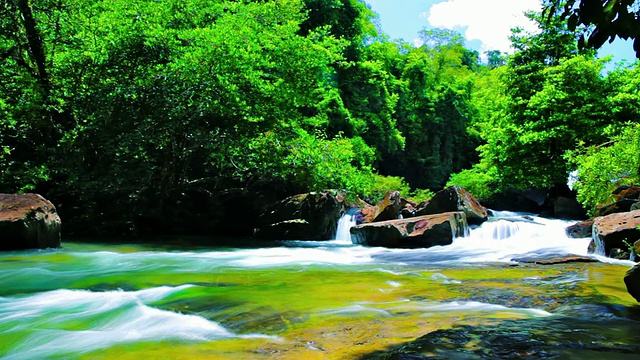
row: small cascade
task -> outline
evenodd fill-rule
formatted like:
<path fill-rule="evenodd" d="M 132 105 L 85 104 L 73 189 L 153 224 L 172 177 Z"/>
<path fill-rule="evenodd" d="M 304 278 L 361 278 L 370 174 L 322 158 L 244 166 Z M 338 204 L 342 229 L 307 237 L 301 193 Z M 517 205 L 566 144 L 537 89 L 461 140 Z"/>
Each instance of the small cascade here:
<path fill-rule="evenodd" d="M 595 249 L 594 254 L 597 255 L 605 256 L 606 257 L 607 255 L 605 251 L 605 246 L 604 242 L 602 238 L 596 234 L 594 234 L 595 236 L 592 235 L 592 241 L 593 239 L 595 245 Z"/>
<path fill-rule="evenodd" d="M 484 230 L 486 235 L 494 239 L 499 240 L 510 238 L 516 234 L 520 231 L 520 227 L 518 223 L 510 221 L 502 220 L 490 222 L 485 225 Z"/>
<path fill-rule="evenodd" d="M 493 233 L 493 239 L 505 239 L 510 237 L 514 235 L 520 231 L 520 226 L 516 223 L 505 221 L 499 221 L 495 224 L 497 225 Z"/>
<path fill-rule="evenodd" d="M 344 242 L 351 243 L 351 239 L 350 228 L 356 225 L 356 215 L 360 209 L 356 208 L 352 208 L 345 211 L 345 212 L 338 221 L 336 234 L 334 240 Z"/>

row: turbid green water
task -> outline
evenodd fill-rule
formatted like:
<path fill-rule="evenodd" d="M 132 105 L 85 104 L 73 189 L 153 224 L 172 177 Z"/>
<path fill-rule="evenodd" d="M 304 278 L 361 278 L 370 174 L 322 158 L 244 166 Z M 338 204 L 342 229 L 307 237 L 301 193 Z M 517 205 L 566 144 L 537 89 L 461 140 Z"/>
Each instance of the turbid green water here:
<path fill-rule="evenodd" d="M 506 235 L 496 236 L 495 223 L 473 231 L 471 238 L 457 240 L 453 246 L 420 250 L 393 250 L 355 246 L 341 240 L 325 243 L 282 242 L 254 248 L 172 247 L 151 245 L 67 243 L 59 250 L 0 253 L 0 359 L 323 359 L 520 358 L 623 359 L 640 358 L 640 308 L 627 293 L 621 280 L 630 263 L 581 263 L 543 267 L 510 263 L 508 257 L 525 252 L 570 251 L 586 247 L 587 239 L 566 239 L 557 232 L 564 224 L 548 223 L 533 230 L 520 223 Z"/>

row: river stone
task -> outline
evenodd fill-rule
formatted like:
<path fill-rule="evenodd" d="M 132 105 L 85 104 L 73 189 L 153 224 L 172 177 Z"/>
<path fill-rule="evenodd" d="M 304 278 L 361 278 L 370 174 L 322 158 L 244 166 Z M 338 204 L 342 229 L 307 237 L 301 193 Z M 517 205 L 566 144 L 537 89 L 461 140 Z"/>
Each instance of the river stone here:
<path fill-rule="evenodd" d="M 630 295 L 631 295 L 640 303 L 640 264 L 628 270 L 625 275 L 624 280 L 625 284 Z"/>
<path fill-rule="evenodd" d="M 400 194 L 398 191 L 389 191 L 384 195 L 383 199 L 374 206 L 370 207 L 366 207 L 361 210 L 363 218 L 362 223 L 368 223 L 398 219 L 402 205 Z"/>
<path fill-rule="evenodd" d="M 342 211 L 342 204 L 340 195 L 333 191 L 315 192 L 300 194 L 289 197 L 270 206 L 258 217 L 258 226 L 254 231 L 254 238 L 274 240 L 330 240 L 335 236 L 338 221 Z"/>
<path fill-rule="evenodd" d="M 565 231 L 568 237 L 573 238 L 582 238 L 591 237 L 592 233 L 592 230 L 594 219 L 579 222 L 567 227 Z"/>
<path fill-rule="evenodd" d="M 597 247 L 603 247 L 597 251 L 603 250 L 603 254 L 610 254 L 611 250 L 615 248 L 624 249 L 628 249 L 629 245 L 640 239 L 640 231 L 638 228 L 640 225 L 640 210 L 636 210 L 631 212 L 617 213 L 599 217 L 594 220 L 592 237 Z"/>
<path fill-rule="evenodd" d="M 619 200 L 614 203 L 603 206 L 599 208 L 595 211 L 595 217 L 610 215 L 610 214 L 627 212 L 631 211 L 631 207 L 638 201 L 634 199 L 628 199 L 624 198 Z"/>
<path fill-rule="evenodd" d="M 440 214 L 430 215 L 372 223 L 358 225 L 350 229 L 352 243 L 378 247 L 399 248 L 426 248 L 438 245 L 448 245 L 452 243 L 454 238 L 468 235 L 468 227 L 464 212 L 449 212 Z"/>
<path fill-rule="evenodd" d="M 469 224 L 479 224 L 487 220 L 488 214 L 485 207 L 482 206 L 476 198 L 463 188 L 455 185 L 437 192 L 425 207 L 416 212 L 416 216 L 435 214 L 449 212 L 456 212 L 460 211 L 464 213 Z"/>
<path fill-rule="evenodd" d="M 53 204 L 38 194 L 27 193 L 29 194 L 0 194 L 0 250 L 13 250 L 47 248 L 56 248 L 60 246 L 60 239 L 61 221 Z"/>

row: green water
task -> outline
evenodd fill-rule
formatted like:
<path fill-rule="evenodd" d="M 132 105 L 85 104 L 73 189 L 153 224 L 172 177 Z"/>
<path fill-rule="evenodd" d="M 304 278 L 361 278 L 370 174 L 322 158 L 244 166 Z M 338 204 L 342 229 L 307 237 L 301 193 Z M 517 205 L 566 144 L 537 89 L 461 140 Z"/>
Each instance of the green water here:
<path fill-rule="evenodd" d="M 604 263 L 570 264 L 543 267 L 497 262 L 416 261 L 442 250 L 412 252 L 360 247 L 341 243 L 318 244 L 284 243 L 258 248 L 215 248 L 171 249 L 165 246 L 65 243 L 61 250 L 0 253 L 0 359 L 333 359 L 400 358 L 409 352 L 416 358 L 637 358 L 640 353 L 639 308 L 625 290 L 622 278 L 629 265 Z M 531 342 L 531 350 L 521 344 Z M 514 352 L 498 352 L 506 347 Z"/>

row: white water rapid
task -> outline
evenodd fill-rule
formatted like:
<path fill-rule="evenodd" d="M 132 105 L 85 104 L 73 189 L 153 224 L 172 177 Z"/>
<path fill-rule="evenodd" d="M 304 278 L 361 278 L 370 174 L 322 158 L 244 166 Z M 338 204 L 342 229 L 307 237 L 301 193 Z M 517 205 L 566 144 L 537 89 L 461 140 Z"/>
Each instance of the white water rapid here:
<path fill-rule="evenodd" d="M 341 217 L 338 222 L 337 227 L 336 235 L 334 240 L 338 241 L 342 243 L 351 244 L 350 228 L 356 225 L 356 215 L 360 209 L 355 208 L 351 208 L 346 211 Z"/>

